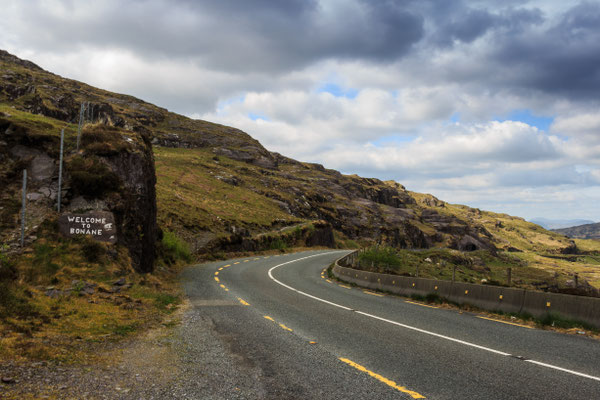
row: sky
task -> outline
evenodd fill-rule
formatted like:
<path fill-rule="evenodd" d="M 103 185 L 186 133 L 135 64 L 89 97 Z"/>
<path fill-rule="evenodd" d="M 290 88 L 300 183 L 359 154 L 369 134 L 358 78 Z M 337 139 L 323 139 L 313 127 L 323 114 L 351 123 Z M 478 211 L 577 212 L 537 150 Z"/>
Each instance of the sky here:
<path fill-rule="evenodd" d="M 316 162 L 345 173 L 398 181 L 411 191 L 430 193 L 446 201 L 527 218 L 542 217 L 553 219 L 582 218 L 600 222 L 600 1 L 353 0 L 205 0 L 106 0 L 95 2 L 71 0 L 0 0 L 0 48 L 33 62 L 54 73 L 109 90 L 136 96 L 180 114 L 241 128 L 269 149 L 302 161 Z"/>

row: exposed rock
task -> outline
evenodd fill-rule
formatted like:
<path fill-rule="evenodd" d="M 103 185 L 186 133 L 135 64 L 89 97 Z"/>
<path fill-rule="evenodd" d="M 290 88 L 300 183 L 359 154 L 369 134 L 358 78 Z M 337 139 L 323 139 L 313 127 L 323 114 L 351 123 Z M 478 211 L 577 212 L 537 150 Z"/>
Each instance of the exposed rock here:
<path fill-rule="evenodd" d="M 30 201 L 34 201 L 36 202 L 42 199 L 43 197 L 44 196 L 40 193 L 28 193 L 26 197 L 28 198 L 26 199 Z"/>
<path fill-rule="evenodd" d="M 456 247 L 458 250 L 465 251 L 471 251 L 489 249 L 489 245 L 487 245 L 478 240 L 471 236 L 465 235 L 458 243 Z"/>
<path fill-rule="evenodd" d="M 577 254 L 579 250 L 578 249 L 574 241 L 569 241 L 569 242 L 568 246 L 563 248 L 559 250 L 561 254 Z"/>
<path fill-rule="evenodd" d="M 86 199 L 82 196 L 77 196 L 71 200 L 66 209 L 70 211 L 79 211 L 81 212 L 93 210 L 103 210 L 107 209 L 107 203 L 103 200 L 95 198 L 91 199 Z"/>
<path fill-rule="evenodd" d="M 120 278 L 120 279 L 114 282 L 113 285 L 114 286 L 123 286 L 127 283 L 126 282 L 125 278 Z"/>

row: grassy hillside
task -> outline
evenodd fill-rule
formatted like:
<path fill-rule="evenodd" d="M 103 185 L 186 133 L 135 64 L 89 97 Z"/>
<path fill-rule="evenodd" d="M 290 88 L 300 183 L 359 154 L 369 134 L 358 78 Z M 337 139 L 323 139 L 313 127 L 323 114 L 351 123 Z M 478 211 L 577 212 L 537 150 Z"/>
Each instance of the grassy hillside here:
<path fill-rule="evenodd" d="M 507 266 L 514 269 L 513 283 L 548 291 L 555 286 L 568 287 L 577 272 L 580 284 L 600 287 L 600 241 L 572 240 L 519 218 L 446 203 L 427 194 L 409 192 L 399 183 L 343 174 L 316 164 L 300 162 L 266 150 L 259 142 L 237 129 L 181 116 L 133 97 L 104 91 L 51 73 L 0 50 L 0 182 L 0 239 L 0 356 L 67 359 L 90 343 L 126 336 L 158 321 L 171 312 L 178 299 L 176 272 L 183 263 L 239 253 L 316 246 L 356 248 L 377 245 L 393 249 L 399 261 L 375 266 L 402 274 L 414 274 L 418 265 L 420 276 L 448 279 L 455 265 L 460 281 L 502 283 Z M 57 161 L 60 129 L 66 129 L 67 173 L 92 171 L 76 170 L 82 155 L 74 151 L 80 103 L 90 103 L 83 139 L 83 152 L 91 156 L 132 151 L 136 144 L 152 142 L 156 173 L 157 220 L 163 237 L 155 244 L 160 263 L 154 274 L 137 274 L 124 246 L 99 244 L 86 239 L 68 239 L 58 235 L 53 201 L 29 202 L 26 247 L 18 247 L 21 173 L 29 161 L 14 156 L 16 135 L 21 144 Z M 66 181 L 65 205 L 75 197 L 77 185 L 70 177 Z M 57 173 L 48 178 L 50 187 L 57 182 Z M 95 170 L 98 184 L 106 183 Z"/>
<path fill-rule="evenodd" d="M 584 239 L 591 239 L 600 240 L 600 223 L 591 223 L 593 224 L 588 224 L 561 229 L 554 229 L 553 231 L 571 238 Z"/>

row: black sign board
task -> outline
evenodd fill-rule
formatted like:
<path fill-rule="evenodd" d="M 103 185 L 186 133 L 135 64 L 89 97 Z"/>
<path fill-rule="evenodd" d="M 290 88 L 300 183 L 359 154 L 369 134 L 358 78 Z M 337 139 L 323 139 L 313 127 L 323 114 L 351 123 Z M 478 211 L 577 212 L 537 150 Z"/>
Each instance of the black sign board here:
<path fill-rule="evenodd" d="M 60 233 L 68 237 L 89 236 L 98 241 L 113 243 L 117 242 L 116 229 L 113 213 L 105 211 L 91 211 L 84 214 L 73 214 L 69 213 L 63 214 L 59 217 L 59 229 Z"/>

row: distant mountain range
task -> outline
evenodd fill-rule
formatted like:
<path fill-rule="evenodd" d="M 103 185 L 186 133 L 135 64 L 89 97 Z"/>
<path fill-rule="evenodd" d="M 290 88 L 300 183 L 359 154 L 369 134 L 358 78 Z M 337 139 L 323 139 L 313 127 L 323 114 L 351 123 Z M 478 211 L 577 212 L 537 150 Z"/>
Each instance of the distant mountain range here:
<path fill-rule="evenodd" d="M 582 225 L 593 224 L 595 223 L 595 221 L 580 219 L 574 219 L 570 220 L 564 219 L 549 219 L 538 217 L 528 221 L 536 224 L 541 226 L 546 229 L 553 230 L 561 229 L 580 226 Z"/>
<path fill-rule="evenodd" d="M 553 231 L 564 235 L 571 238 L 580 239 L 593 239 L 600 240 L 600 223 L 593 223 L 591 224 L 587 224 L 561 229 L 553 229 Z"/>

